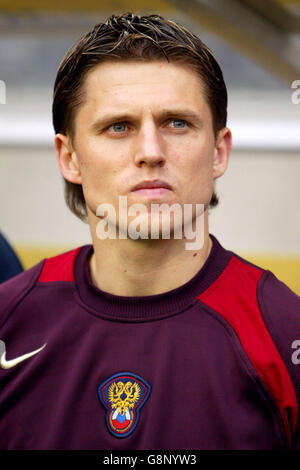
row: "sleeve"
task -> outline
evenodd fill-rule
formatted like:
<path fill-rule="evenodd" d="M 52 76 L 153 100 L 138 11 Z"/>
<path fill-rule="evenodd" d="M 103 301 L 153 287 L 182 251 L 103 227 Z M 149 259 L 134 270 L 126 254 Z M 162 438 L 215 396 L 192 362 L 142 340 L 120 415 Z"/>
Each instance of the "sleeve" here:
<path fill-rule="evenodd" d="M 22 272 L 10 279 L 6 281 L 0 285 L 0 331 L 3 326 L 13 312 L 17 306 L 25 297 L 29 293 L 36 283 L 41 271 L 45 260 L 42 260 L 41 262 L 27 270 Z M 1 340 L 1 334 L 0 337 Z"/>
<path fill-rule="evenodd" d="M 259 291 L 258 292 L 258 300 L 264 321 L 269 332 L 282 358 L 292 382 L 295 393 L 295 405 L 292 409 L 290 419 L 293 439 L 292 442 L 292 448 L 296 450 L 300 450 L 300 297 L 296 294 L 285 284 L 281 281 L 270 271 L 266 271 L 262 277 Z"/>

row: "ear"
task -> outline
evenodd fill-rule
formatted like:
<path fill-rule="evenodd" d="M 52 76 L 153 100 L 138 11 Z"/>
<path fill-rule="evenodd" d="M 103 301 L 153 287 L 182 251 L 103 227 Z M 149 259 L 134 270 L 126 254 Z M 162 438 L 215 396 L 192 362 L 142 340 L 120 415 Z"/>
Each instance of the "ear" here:
<path fill-rule="evenodd" d="M 61 172 L 64 178 L 70 182 L 77 184 L 82 184 L 81 174 L 80 167 L 76 153 L 73 148 L 70 139 L 70 137 L 62 134 L 55 134 L 55 145 L 58 163 Z"/>
<path fill-rule="evenodd" d="M 226 127 L 219 131 L 217 135 L 214 153 L 213 168 L 213 178 L 215 179 L 223 175 L 226 170 L 228 165 L 229 157 L 232 146 L 232 135 L 230 130 Z"/>

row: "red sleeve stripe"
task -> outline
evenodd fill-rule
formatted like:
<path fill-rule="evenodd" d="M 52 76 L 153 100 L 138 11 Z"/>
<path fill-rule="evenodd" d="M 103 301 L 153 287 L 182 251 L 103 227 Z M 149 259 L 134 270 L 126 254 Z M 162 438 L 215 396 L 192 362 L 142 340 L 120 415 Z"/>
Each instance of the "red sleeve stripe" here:
<path fill-rule="evenodd" d="M 62 254 L 46 259 L 43 268 L 39 277 L 38 282 L 70 281 L 69 282 L 74 281 L 74 263 L 77 255 L 81 247 Z"/>
<path fill-rule="evenodd" d="M 233 256 L 221 276 L 203 293 L 197 298 L 223 316 L 235 331 L 249 359 L 273 397 L 281 413 L 288 438 L 291 444 L 291 436 L 296 427 L 298 411 L 297 402 L 294 387 L 285 365 L 266 327 L 260 311 L 257 299 L 257 288 L 258 282 L 264 271 L 246 263 Z M 291 416 L 291 423 L 288 421 Z"/>

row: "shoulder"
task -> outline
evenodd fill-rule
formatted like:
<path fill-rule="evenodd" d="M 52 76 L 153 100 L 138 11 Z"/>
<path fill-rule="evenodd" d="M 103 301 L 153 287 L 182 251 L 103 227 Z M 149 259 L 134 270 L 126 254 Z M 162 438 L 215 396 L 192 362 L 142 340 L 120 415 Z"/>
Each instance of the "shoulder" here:
<path fill-rule="evenodd" d="M 0 312 L 0 329 L 4 323 L 12 310 L 19 304 L 22 300 L 31 290 L 35 285 L 40 274 L 42 270 L 45 261 L 44 259 L 29 269 L 20 273 L 6 281 L 0 285 L 0 297 L 1 301 Z"/>
<path fill-rule="evenodd" d="M 223 281 L 231 292 L 232 300 L 236 297 L 243 301 L 244 306 L 251 301 L 258 306 L 261 315 L 267 328 L 273 339 L 286 338 L 285 345 L 287 346 L 286 341 L 298 334 L 300 340 L 300 297 L 294 292 L 282 281 L 277 278 L 275 274 L 268 270 L 254 264 L 232 252 L 232 256 L 228 265 L 223 274 Z"/>
<path fill-rule="evenodd" d="M 232 256 L 224 273 L 224 278 L 239 290 L 245 294 L 250 289 L 256 295 L 256 299 L 260 307 L 264 309 L 264 312 L 271 311 L 281 316 L 284 312 L 285 318 L 289 311 L 296 321 L 300 321 L 300 297 L 294 292 L 282 281 L 277 278 L 276 275 L 269 270 L 255 264 L 231 251 Z"/>
<path fill-rule="evenodd" d="M 298 392 L 300 401 L 300 297 L 281 281 L 271 272 L 267 271 L 263 277 L 260 284 L 260 288 L 257 295 L 262 316 L 268 330 L 291 375 L 295 382 L 296 389 Z"/>
<path fill-rule="evenodd" d="M 276 354 L 272 354 L 272 363 L 269 364 L 274 368 L 277 363 L 277 371 L 276 376 L 273 381 L 277 396 L 283 396 L 287 410 L 293 431 L 293 447 L 300 450 L 300 415 L 299 411 L 300 401 L 300 297 L 294 292 L 270 270 L 262 270 L 257 283 L 256 291 L 257 303 L 259 307 L 260 314 L 265 326 L 266 330 L 277 350 L 282 361 L 280 366 L 280 360 L 276 359 Z M 288 373 L 280 385 L 279 364 L 282 375 L 284 367 Z M 260 353 L 264 355 L 267 348 L 267 341 L 264 341 L 263 348 Z"/>
<path fill-rule="evenodd" d="M 81 246 L 71 250 L 60 254 L 56 256 L 44 259 L 29 269 L 18 274 L 0 285 L 0 297 L 1 301 L 0 308 L 0 329 L 18 305 L 39 285 L 47 283 L 54 283 L 58 286 L 55 281 L 74 281 L 74 264 L 77 256 L 82 247 Z"/>
<path fill-rule="evenodd" d="M 67 281 L 74 281 L 74 265 L 78 254 L 83 247 L 79 245 L 79 247 L 50 258 L 47 258 L 44 263 L 43 268 L 38 279 L 38 282 L 44 282 Z"/>
<path fill-rule="evenodd" d="M 300 445 L 300 416 L 298 409 L 300 402 L 300 297 L 270 271 L 262 268 L 231 252 L 231 257 L 225 269 L 215 283 L 205 292 L 200 296 L 201 300 L 221 315 L 230 325 L 237 335 L 245 351 L 260 377 L 269 390 L 281 412 L 287 433 L 292 436 L 294 440 L 293 445 Z"/>
<path fill-rule="evenodd" d="M 258 301 L 263 319 L 270 335 L 285 365 L 293 384 L 297 405 L 295 408 L 296 412 L 290 412 L 294 426 L 294 448 L 300 450 L 300 415 L 299 411 L 300 403 L 300 297 L 281 281 L 271 272 L 267 271 L 262 279 L 258 293 Z"/>
<path fill-rule="evenodd" d="M 265 312 L 273 316 L 283 316 L 284 323 L 286 322 L 288 314 L 290 321 L 300 322 L 300 297 L 288 287 L 285 283 L 280 280 L 270 271 L 266 271 L 261 281 L 259 296 L 259 300 L 264 309 Z"/>

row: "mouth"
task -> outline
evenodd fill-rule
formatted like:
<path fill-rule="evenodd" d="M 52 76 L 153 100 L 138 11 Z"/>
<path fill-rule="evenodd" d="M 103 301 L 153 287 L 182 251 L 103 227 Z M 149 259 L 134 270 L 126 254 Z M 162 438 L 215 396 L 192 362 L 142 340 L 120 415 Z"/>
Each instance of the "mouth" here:
<path fill-rule="evenodd" d="M 155 188 L 142 188 L 134 190 L 133 191 L 135 194 L 142 195 L 150 197 L 159 197 L 167 194 L 171 192 L 171 190 L 163 187 L 159 187 Z"/>
<path fill-rule="evenodd" d="M 146 180 L 139 183 L 132 188 L 132 192 L 136 194 L 136 195 L 143 196 L 154 199 L 156 198 L 160 198 L 166 195 L 172 191 L 172 189 L 170 185 L 166 182 L 162 180 L 159 180 L 155 179 L 157 180 L 146 181 Z"/>
<path fill-rule="evenodd" d="M 133 192 L 140 195 L 144 195 L 150 197 L 157 197 L 165 195 L 172 191 L 172 187 L 166 182 L 161 180 L 155 180 L 149 181 L 143 181 L 134 186 L 131 190 Z"/>

